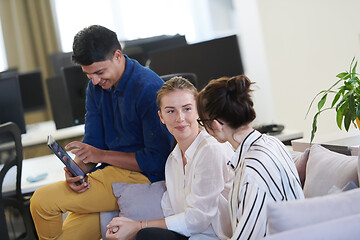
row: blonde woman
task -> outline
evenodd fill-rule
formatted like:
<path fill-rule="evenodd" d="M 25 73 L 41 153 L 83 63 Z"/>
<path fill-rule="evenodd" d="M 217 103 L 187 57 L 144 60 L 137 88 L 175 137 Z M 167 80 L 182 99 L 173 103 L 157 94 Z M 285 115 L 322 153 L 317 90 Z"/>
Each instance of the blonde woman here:
<path fill-rule="evenodd" d="M 174 137 L 177 143 L 167 160 L 165 170 L 165 178 L 167 190 L 163 196 L 161 204 L 165 218 L 157 220 L 138 222 L 125 218 L 115 218 L 109 223 L 106 238 L 111 239 L 133 239 L 136 235 L 136 239 L 164 239 L 168 240 L 175 239 L 225 239 L 231 236 L 231 229 L 227 198 L 231 187 L 233 174 L 227 167 L 226 163 L 234 153 L 229 144 L 223 144 L 219 143 L 197 124 L 198 115 L 196 104 L 197 91 L 191 83 L 183 78 L 175 77 L 165 83 L 158 92 L 157 102 L 159 107 L 158 113 L 162 122 Z"/>

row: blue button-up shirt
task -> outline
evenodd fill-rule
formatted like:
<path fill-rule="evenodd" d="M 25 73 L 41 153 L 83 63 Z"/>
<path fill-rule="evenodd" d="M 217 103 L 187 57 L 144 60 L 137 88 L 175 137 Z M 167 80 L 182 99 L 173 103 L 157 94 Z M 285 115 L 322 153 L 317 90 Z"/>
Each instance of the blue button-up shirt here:
<path fill-rule="evenodd" d="M 172 136 L 160 122 L 157 111 L 156 98 L 157 92 L 163 84 L 162 79 L 156 75 L 153 71 L 140 65 L 137 61 L 131 59 L 124 55 L 126 59 L 126 64 L 125 71 L 116 88 L 105 90 L 99 85 L 93 85 L 90 79 L 86 94 L 85 134 L 83 142 L 91 145 L 99 149 L 125 152 L 135 152 L 136 160 L 143 174 L 152 182 L 158 181 L 164 179 L 164 169 L 166 160 L 171 150 L 173 140 Z"/>

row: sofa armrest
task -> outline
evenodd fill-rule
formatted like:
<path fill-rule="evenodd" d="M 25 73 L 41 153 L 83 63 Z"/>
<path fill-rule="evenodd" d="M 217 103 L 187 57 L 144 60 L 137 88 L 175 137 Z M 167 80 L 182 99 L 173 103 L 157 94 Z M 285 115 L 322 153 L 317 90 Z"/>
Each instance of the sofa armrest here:
<path fill-rule="evenodd" d="M 359 226 L 360 220 L 360 214 L 355 214 L 357 215 L 353 215 L 324 222 L 290 230 L 270 235 L 264 238 L 264 240 L 305 240 L 303 239 L 310 240 L 327 239 L 327 240 L 350 239 L 358 239 L 360 235 L 360 230 Z"/>

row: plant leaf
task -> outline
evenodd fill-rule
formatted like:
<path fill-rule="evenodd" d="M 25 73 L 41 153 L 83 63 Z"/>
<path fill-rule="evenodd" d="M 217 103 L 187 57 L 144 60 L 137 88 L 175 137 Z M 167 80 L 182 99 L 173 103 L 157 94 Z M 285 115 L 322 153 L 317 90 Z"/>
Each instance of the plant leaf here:
<path fill-rule="evenodd" d="M 335 96 L 332 102 L 331 107 L 332 109 L 334 107 L 336 103 L 339 99 L 341 95 L 343 92 L 343 90 L 340 90 Z"/>
<path fill-rule="evenodd" d="M 349 74 L 346 72 L 341 72 L 343 73 L 339 73 L 339 74 L 335 76 L 338 78 L 343 78 L 347 75 Z"/>
<path fill-rule="evenodd" d="M 316 93 L 316 95 L 312 100 L 310 104 L 306 113 L 305 118 L 306 118 L 313 104 L 313 103 L 318 96 L 323 93 L 327 91 L 325 90 L 320 91 L 317 95 Z"/>
<path fill-rule="evenodd" d="M 343 115 L 342 111 L 340 109 L 337 111 L 336 120 L 337 124 L 340 130 L 342 129 L 342 125 Z"/>
<path fill-rule="evenodd" d="M 344 98 L 342 101 L 343 102 L 340 106 L 340 104 L 336 107 L 338 107 L 337 112 L 337 124 L 340 130 L 341 129 L 342 129 L 341 125 L 342 125 L 343 118 L 347 112 L 348 106 L 348 102 L 344 102 Z"/>
<path fill-rule="evenodd" d="M 317 117 L 319 116 L 320 112 L 317 112 L 314 117 L 313 119 L 312 128 L 311 135 L 310 144 L 312 143 L 315 136 L 315 134 L 317 130 Z"/>
<path fill-rule="evenodd" d="M 356 116 L 360 121 L 360 102 L 357 106 L 356 112 Z M 360 126 L 359 125 L 359 127 L 360 127 Z"/>
<path fill-rule="evenodd" d="M 343 105 L 347 103 L 348 96 L 348 92 L 347 95 L 346 93 L 337 105 L 336 107 L 336 111 L 338 111 L 341 107 L 344 108 L 344 106 Z"/>
<path fill-rule="evenodd" d="M 347 83 L 349 84 L 350 82 L 351 86 L 351 88 L 352 90 L 354 86 L 353 86 L 355 79 L 356 81 L 356 76 L 354 76 L 350 79 L 349 79 Z"/>
<path fill-rule="evenodd" d="M 320 112 L 321 109 L 324 105 L 326 101 L 327 96 L 327 92 L 326 94 L 324 94 L 320 101 L 318 103 L 318 109 Z"/>
<path fill-rule="evenodd" d="M 347 111 L 347 113 L 345 115 L 344 122 L 345 130 L 348 131 L 350 126 L 351 120 L 351 111 Z"/>
<path fill-rule="evenodd" d="M 349 107 L 348 111 L 349 110 L 348 112 L 352 113 L 353 111 L 354 108 L 355 110 L 355 106 L 354 95 L 352 92 L 349 96 L 348 101 L 349 99 Z"/>
<path fill-rule="evenodd" d="M 356 61 L 354 66 L 352 70 L 353 75 L 355 72 L 356 74 L 356 70 L 357 64 L 358 62 Z"/>
<path fill-rule="evenodd" d="M 332 109 L 330 108 L 324 108 L 326 109 L 321 109 L 323 110 L 319 111 L 314 115 L 312 127 L 311 137 L 310 144 L 311 144 L 317 130 L 317 119 L 320 114 L 321 113 L 325 111 Z"/>
<path fill-rule="evenodd" d="M 350 70 L 350 74 L 351 72 L 353 63 L 355 60 L 355 56 L 354 56 L 351 62 L 349 72 Z"/>
<path fill-rule="evenodd" d="M 351 76 L 351 74 L 349 73 L 343 78 L 342 79 L 342 80 L 346 80 L 350 78 Z"/>

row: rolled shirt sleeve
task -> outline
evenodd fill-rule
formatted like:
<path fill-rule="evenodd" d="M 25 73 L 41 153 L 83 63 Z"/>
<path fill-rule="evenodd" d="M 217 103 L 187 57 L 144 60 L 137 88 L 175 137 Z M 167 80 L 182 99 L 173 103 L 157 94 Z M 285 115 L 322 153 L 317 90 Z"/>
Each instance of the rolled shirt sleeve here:
<path fill-rule="evenodd" d="M 186 222 L 185 218 L 185 214 L 184 212 L 179 214 L 166 217 L 165 219 L 166 225 L 168 229 L 184 235 L 188 237 L 192 234 L 188 231 Z"/>

